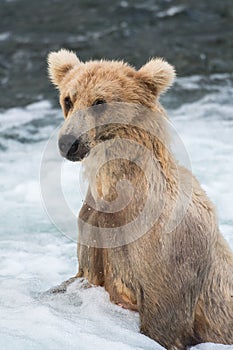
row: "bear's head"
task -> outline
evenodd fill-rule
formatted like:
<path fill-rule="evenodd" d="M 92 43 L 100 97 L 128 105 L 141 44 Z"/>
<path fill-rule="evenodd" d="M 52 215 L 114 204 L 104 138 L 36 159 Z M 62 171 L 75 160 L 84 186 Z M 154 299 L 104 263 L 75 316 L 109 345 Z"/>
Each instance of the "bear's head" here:
<path fill-rule="evenodd" d="M 161 58 L 152 59 L 138 70 L 121 61 L 109 61 L 105 60 L 81 62 L 74 53 L 63 49 L 57 52 L 51 52 L 48 57 L 49 75 L 54 85 L 59 89 L 60 95 L 60 103 L 66 120 L 60 134 L 59 141 L 59 147 L 62 155 L 69 159 L 74 161 L 81 160 L 88 154 L 91 148 L 104 140 L 115 137 L 126 130 L 125 126 L 119 126 L 119 122 L 104 123 L 103 116 L 107 113 L 109 117 L 109 110 L 108 106 L 112 106 L 116 114 L 116 109 L 121 110 L 120 114 L 129 114 L 133 115 L 131 107 L 131 113 L 125 111 L 125 105 L 130 106 L 142 106 L 149 110 L 156 110 L 159 106 L 158 100 L 160 95 L 170 87 L 175 77 L 175 72 L 173 67 Z M 96 123 L 97 120 L 102 120 L 98 127 Z M 78 132 L 79 136 L 77 136 L 77 129 L 81 129 Z M 134 113 L 137 108 L 133 107 Z M 121 109 L 124 105 L 124 111 Z M 78 117 L 73 118 L 74 115 Z"/>

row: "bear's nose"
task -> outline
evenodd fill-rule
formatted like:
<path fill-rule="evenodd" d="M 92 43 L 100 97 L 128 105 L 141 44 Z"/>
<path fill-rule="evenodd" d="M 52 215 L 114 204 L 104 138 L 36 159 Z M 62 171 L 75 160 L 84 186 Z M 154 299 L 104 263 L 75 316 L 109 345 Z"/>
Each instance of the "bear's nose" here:
<path fill-rule="evenodd" d="M 63 156 L 71 156 L 75 154 L 78 149 L 79 143 L 78 139 L 75 136 L 71 135 L 63 135 L 59 140 L 59 148 L 62 155 Z"/>

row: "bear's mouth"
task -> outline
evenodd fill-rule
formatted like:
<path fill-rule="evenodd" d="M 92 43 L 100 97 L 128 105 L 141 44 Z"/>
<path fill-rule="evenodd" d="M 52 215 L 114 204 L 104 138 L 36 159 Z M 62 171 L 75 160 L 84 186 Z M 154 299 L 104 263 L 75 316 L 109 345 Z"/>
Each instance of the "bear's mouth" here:
<path fill-rule="evenodd" d="M 83 159 L 88 157 L 90 152 L 90 150 L 86 153 L 81 155 L 79 154 L 70 156 L 68 155 L 65 156 L 66 159 L 70 161 L 75 162 L 82 161 Z"/>
<path fill-rule="evenodd" d="M 68 152 L 65 157 L 70 161 L 74 162 L 81 161 L 88 156 L 90 152 L 90 148 L 85 144 L 79 144 L 79 145 L 76 152 L 75 153 L 68 151 Z"/>

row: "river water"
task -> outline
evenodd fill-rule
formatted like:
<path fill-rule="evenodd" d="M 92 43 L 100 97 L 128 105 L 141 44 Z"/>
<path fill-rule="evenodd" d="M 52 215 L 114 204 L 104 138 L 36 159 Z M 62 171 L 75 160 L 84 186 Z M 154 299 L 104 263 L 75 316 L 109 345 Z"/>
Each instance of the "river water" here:
<path fill-rule="evenodd" d="M 4 350 L 16 349 L 21 350 L 42 349 L 51 350 L 76 349 L 83 350 L 96 349 L 131 350 L 135 349 L 152 350 L 163 349 L 159 345 L 139 333 L 139 320 L 137 314 L 111 304 L 107 295 L 102 288 L 79 289 L 77 285 L 71 286 L 66 293 L 57 295 L 46 294 L 45 291 L 75 274 L 77 270 L 76 243 L 65 236 L 56 228 L 47 216 L 40 194 L 40 167 L 44 149 L 50 136 L 62 122 L 62 115 L 55 101 L 56 95 L 46 78 L 45 57 L 49 50 L 65 46 L 80 52 L 82 59 L 96 57 L 125 58 L 137 66 L 144 63 L 149 56 L 156 54 L 165 56 L 177 65 L 179 76 L 175 85 L 162 99 L 172 122 L 182 139 L 190 157 L 193 172 L 217 207 L 221 230 L 233 249 L 233 188 L 232 184 L 233 164 L 233 149 L 232 64 L 230 60 L 230 42 L 228 38 L 231 25 L 229 19 L 232 15 L 232 6 L 229 1 L 215 2 L 204 2 L 160 1 L 117 1 L 106 7 L 106 1 L 72 1 L 62 2 L 58 0 L 35 2 L 24 0 L 2 0 L 0 6 L 1 13 L 0 52 L 1 93 L 0 130 L 0 205 L 1 209 L 0 260 L 0 347 Z M 63 190 L 68 201 L 74 212 L 78 212 L 82 199 L 77 188 L 77 171 L 80 165 L 64 161 Z M 233 349 L 233 346 L 207 344 L 195 346 L 194 350 Z M 178 32 L 177 38 L 171 30 L 175 25 Z M 156 36 L 151 43 L 150 29 Z M 170 51 L 171 36 L 175 43 Z M 192 22 L 190 32 L 188 27 L 188 18 Z M 136 41 L 140 36 L 141 42 L 136 47 Z M 179 25 L 183 28 L 182 35 L 179 31 Z M 162 39 L 158 45 L 158 34 Z M 199 38 L 201 29 L 204 34 Z"/>

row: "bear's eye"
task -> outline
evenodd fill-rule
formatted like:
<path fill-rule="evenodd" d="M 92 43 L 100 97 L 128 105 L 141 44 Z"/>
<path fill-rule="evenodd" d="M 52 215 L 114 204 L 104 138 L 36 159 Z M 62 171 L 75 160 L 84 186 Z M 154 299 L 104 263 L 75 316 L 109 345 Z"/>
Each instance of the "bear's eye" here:
<path fill-rule="evenodd" d="M 68 112 L 73 106 L 73 104 L 69 96 L 67 96 L 66 98 L 65 96 L 64 103 L 66 112 Z"/>
<path fill-rule="evenodd" d="M 106 103 L 107 102 L 103 99 L 97 99 L 92 105 L 92 106 L 99 105 Z"/>

